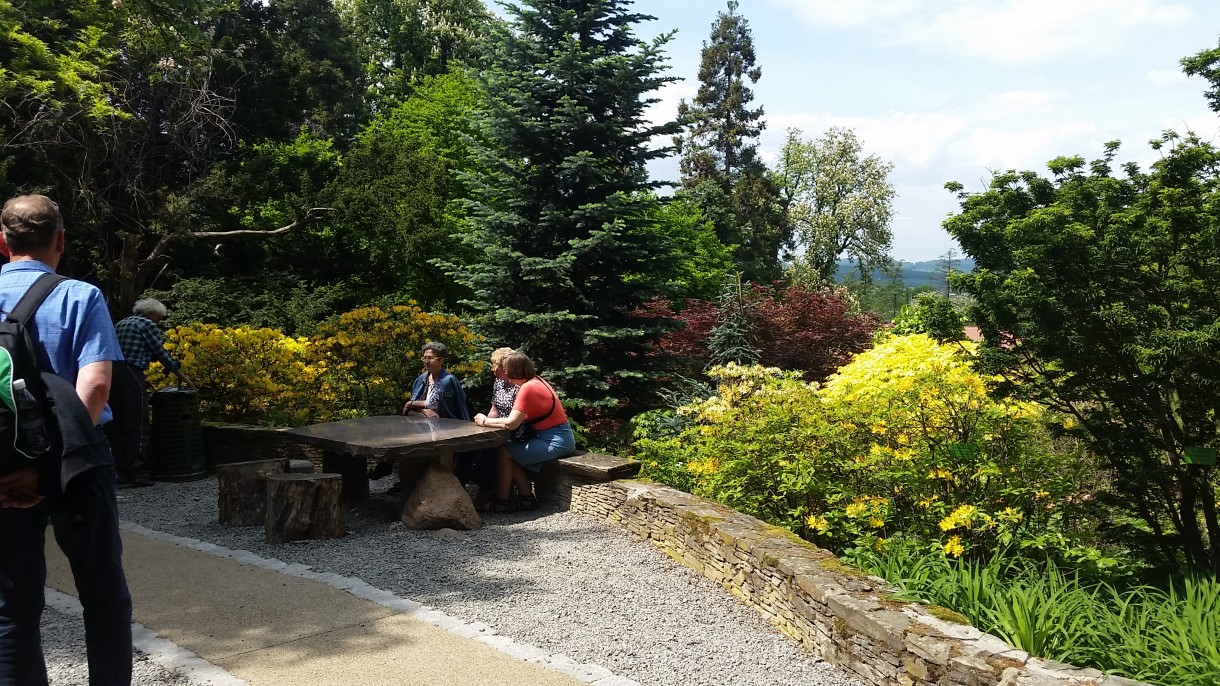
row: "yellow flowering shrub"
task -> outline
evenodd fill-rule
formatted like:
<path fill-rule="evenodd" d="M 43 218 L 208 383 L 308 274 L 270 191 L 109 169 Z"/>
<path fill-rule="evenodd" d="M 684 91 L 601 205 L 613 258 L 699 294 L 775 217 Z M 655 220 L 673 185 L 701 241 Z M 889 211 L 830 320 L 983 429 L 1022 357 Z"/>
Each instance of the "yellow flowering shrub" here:
<path fill-rule="evenodd" d="M 325 369 L 313 361 L 312 342 L 307 339 L 289 337 L 275 329 L 243 327 L 224 328 L 213 324 L 198 324 L 171 329 L 166 332 L 166 347 L 199 389 L 202 413 L 205 418 L 222 421 L 300 424 L 327 415 L 328 399 L 319 389 Z M 149 380 L 156 387 L 172 385 L 177 381 L 156 362 L 149 369 Z"/>
<path fill-rule="evenodd" d="M 1044 545 L 1043 534 L 1064 526 L 1058 507 L 1074 490 L 1074 457 L 1055 450 L 1042 409 L 1030 403 L 995 399 L 989 392 L 991 382 L 972 368 L 972 344 L 941 344 L 923 334 L 891 337 L 853 358 L 820 387 L 781 370 L 730 365 L 712 371 L 718 385 L 716 394 L 678 410 L 691 423 L 679 433 L 667 436 L 638 435 L 635 446 L 649 476 L 707 496 L 771 522 L 784 525 L 821 544 L 842 549 L 849 546 L 882 547 L 886 538 L 897 534 L 940 544 L 946 553 L 957 557 L 976 547 L 980 553 L 1001 545 Z"/>
<path fill-rule="evenodd" d="M 294 425 L 340 418 L 398 412 L 411 389 L 411 382 L 423 371 L 419 356 L 421 346 L 428 341 L 439 341 L 449 347 L 448 369 L 462 378 L 482 372 L 484 361 L 472 359 L 474 336 L 455 316 L 428 313 L 413 303 L 389 308 L 365 307 L 345 313 L 321 327 L 312 338 L 292 338 L 276 330 L 201 324 L 170 329 L 166 334 L 167 347 L 199 388 L 204 418 L 223 421 Z M 175 379 L 155 363 L 150 369 L 150 380 L 155 386 L 172 385 Z"/>
<path fill-rule="evenodd" d="M 347 312 L 320 327 L 314 337 L 313 356 L 318 362 L 326 364 L 328 370 L 326 379 L 339 405 L 365 415 L 390 414 L 398 412 L 411 391 L 411 383 L 423 370 L 419 359 L 421 346 L 430 341 L 442 342 L 448 347 L 447 369 L 462 379 L 477 375 L 483 371 L 485 360 L 473 358 L 475 336 L 453 315 L 428 313 L 413 302 L 388 308 L 366 307 Z"/>

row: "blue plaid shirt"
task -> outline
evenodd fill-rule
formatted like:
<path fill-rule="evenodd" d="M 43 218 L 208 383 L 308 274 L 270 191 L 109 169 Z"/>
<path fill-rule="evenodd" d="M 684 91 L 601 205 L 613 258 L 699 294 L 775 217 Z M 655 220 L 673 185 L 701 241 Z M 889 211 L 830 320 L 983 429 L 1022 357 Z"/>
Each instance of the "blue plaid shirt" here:
<path fill-rule="evenodd" d="M 31 333 L 43 345 L 45 356 L 40 363 L 48 366 L 56 375 L 75 385 L 80 368 L 99 361 L 123 361 L 123 356 L 102 294 L 96 287 L 81 281 L 69 280 L 58 285 L 48 296 L 33 318 Z M 53 272 L 49 266 L 36 260 L 21 260 L 0 266 L 0 309 L 7 313 L 13 309 L 28 288 L 41 274 Z M 103 411 L 99 423 L 109 422 L 112 415 L 108 406 Z"/>
<path fill-rule="evenodd" d="M 133 315 L 121 320 L 115 327 L 119 343 L 126 363 L 145 371 L 153 360 L 159 361 L 170 371 L 178 370 L 180 366 L 165 349 L 163 335 L 155 322 L 141 315 Z"/>

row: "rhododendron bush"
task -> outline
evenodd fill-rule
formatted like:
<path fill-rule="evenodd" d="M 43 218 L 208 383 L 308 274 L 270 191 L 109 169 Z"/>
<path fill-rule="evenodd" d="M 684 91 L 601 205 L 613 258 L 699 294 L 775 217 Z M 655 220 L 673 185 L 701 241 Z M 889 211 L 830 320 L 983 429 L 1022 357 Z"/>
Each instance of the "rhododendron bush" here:
<path fill-rule="evenodd" d="M 178 327 L 166 332 L 167 347 L 199 388 L 203 416 L 212 420 L 290 425 L 357 416 L 397 413 L 409 394 L 411 382 L 422 370 L 418 352 L 425 342 L 440 341 L 449 348 L 448 368 L 460 377 L 479 374 L 485 362 L 472 359 L 474 336 L 455 316 L 426 313 L 414 303 L 386 308 L 367 307 L 348 312 L 321 326 L 312 338 L 292 338 L 275 329 L 242 327 L 223 328 L 209 323 Z M 155 387 L 175 383 L 157 362 L 150 367 L 149 378 Z"/>
<path fill-rule="evenodd" d="M 880 546 L 895 534 L 937 543 L 950 556 L 985 552 L 1000 546 L 1039 546 L 1061 552 L 1071 544 L 1058 533 L 1069 529 L 1068 511 L 1080 507 L 1075 466 L 1079 460 L 1056 445 L 1047 426 L 1050 416 L 1031 403 L 993 399 L 988 393 L 991 382 L 972 369 L 973 347 L 969 344 L 942 345 L 923 334 L 891 337 L 853 358 L 821 385 L 804 381 L 799 373 L 764 367 L 727 365 L 710 371 L 718 385 L 716 394 L 678 410 L 691 421 L 685 429 L 661 436 L 646 419 L 637 424 L 635 450 L 645 465 L 645 475 L 714 499 L 768 521 L 785 526 L 822 545 L 838 549 L 856 545 Z"/>
<path fill-rule="evenodd" d="M 853 312 L 853 304 L 845 289 L 813 289 L 797 286 L 775 289 L 751 283 L 742 293 L 743 312 L 749 323 L 748 343 L 758 351 L 763 364 L 802 372 L 808 380 L 822 380 L 852 356 L 868 346 L 881 323 L 873 313 Z M 663 353 L 688 364 L 691 372 L 699 370 L 711 359 L 708 341 L 712 331 L 720 321 L 717 304 L 689 298 L 678 312 L 660 300 L 653 300 L 641 307 L 649 315 L 674 317 L 684 323 L 681 328 L 662 337 L 657 346 Z"/>

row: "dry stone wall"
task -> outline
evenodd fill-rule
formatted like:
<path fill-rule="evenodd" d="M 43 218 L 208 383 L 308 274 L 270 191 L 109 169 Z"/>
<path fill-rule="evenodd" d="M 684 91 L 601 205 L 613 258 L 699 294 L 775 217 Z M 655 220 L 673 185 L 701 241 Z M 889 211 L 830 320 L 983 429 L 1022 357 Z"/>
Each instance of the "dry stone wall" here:
<path fill-rule="evenodd" d="M 551 481 L 552 502 L 617 525 L 645 539 L 677 561 L 715 581 L 763 614 L 778 628 L 827 661 L 842 666 L 867 683 L 881 685 L 1012 686 L 1136 686 L 1138 682 L 1033 657 L 965 623 L 954 613 L 889 598 L 884 581 L 845 566 L 835 557 L 784 530 L 675 489 L 641 480 L 594 483 L 560 474 Z"/>

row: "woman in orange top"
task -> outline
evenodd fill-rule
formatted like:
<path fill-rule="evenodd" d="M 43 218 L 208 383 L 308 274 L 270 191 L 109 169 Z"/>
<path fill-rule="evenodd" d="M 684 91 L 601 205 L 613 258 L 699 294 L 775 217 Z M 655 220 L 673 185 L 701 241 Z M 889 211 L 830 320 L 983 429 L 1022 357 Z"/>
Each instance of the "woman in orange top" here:
<path fill-rule="evenodd" d="M 498 449 L 496 499 L 487 509 L 496 512 L 509 512 L 516 506 L 529 510 L 537 508 L 537 499 L 532 486 L 532 475 L 537 473 L 542 463 L 571 455 L 575 450 L 574 435 L 558 396 L 548 383 L 536 374 L 533 362 L 524 353 L 514 352 L 504 356 L 502 367 L 509 382 L 519 387 L 511 412 L 505 417 L 490 417 L 481 413 L 474 417 L 475 424 L 514 430 L 523 424 L 532 430 L 530 436 L 523 440 L 513 438 Z M 517 487 L 517 500 L 515 504 L 510 500 L 513 486 Z"/>

